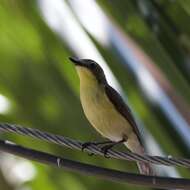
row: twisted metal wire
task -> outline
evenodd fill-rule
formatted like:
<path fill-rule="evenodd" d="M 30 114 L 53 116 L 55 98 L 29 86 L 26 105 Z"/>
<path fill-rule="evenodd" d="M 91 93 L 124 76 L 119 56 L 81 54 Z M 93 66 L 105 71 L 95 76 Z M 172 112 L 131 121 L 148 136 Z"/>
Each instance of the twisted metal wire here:
<path fill-rule="evenodd" d="M 79 173 L 84 175 L 89 176 L 89 175 L 99 177 L 99 178 L 122 183 L 128 183 L 132 185 L 144 186 L 159 189 L 177 189 L 190 190 L 190 180 L 186 178 L 180 178 L 164 177 L 145 175 L 136 174 L 117 170 L 107 168 L 103 167 L 99 167 L 91 164 L 87 164 L 72 160 L 66 159 L 62 157 L 45 152 L 36 150 L 22 146 L 6 140 L 0 140 L 0 150 L 11 154 L 19 156 L 26 159 L 36 161 L 36 162 L 46 164 L 66 170 Z"/>
<path fill-rule="evenodd" d="M 47 132 L 41 131 L 37 129 L 32 128 L 28 128 L 13 124 L 8 124 L 4 123 L 6 124 L 0 124 L 0 131 L 7 132 L 9 132 L 26 136 L 32 137 L 38 139 L 56 144 L 67 147 L 73 149 L 81 150 L 82 148 L 83 142 L 75 140 L 59 135 L 52 134 Z M 140 155 L 135 153 L 129 152 L 124 152 L 113 150 L 108 150 L 108 151 L 107 155 L 111 158 L 121 159 L 125 160 L 134 161 L 141 161 L 154 164 L 171 166 L 172 165 L 180 166 L 183 167 L 190 168 L 190 159 L 180 158 L 175 158 L 171 156 L 165 157 L 158 156 Z M 86 150 L 90 153 L 91 153 L 104 156 L 104 154 L 101 149 L 101 148 L 95 145 L 90 145 L 92 146 L 88 146 L 85 150 Z"/>

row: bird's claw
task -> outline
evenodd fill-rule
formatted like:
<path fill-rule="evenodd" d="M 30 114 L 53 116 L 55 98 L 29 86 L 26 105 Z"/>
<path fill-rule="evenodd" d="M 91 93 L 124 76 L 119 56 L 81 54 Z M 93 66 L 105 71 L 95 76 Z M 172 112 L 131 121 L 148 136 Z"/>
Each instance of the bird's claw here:
<path fill-rule="evenodd" d="M 109 145 L 106 145 L 102 147 L 101 150 L 104 154 L 105 159 L 106 158 L 110 158 L 110 156 L 108 154 L 109 149 L 111 149 L 113 147 Z"/>
<path fill-rule="evenodd" d="M 82 144 L 81 147 L 82 145 L 81 150 L 83 151 L 88 147 L 92 145 L 96 145 L 99 146 L 97 145 L 108 144 L 101 147 L 101 151 L 104 153 L 104 157 L 106 158 L 110 158 L 110 156 L 108 154 L 108 150 L 110 149 L 115 145 L 121 142 L 123 141 L 121 141 L 116 143 L 111 141 L 107 141 L 103 142 L 87 142 Z M 91 155 L 90 156 L 94 155 L 94 153 L 90 153 L 87 155 Z"/>
<path fill-rule="evenodd" d="M 82 146 L 81 151 L 84 151 L 85 149 L 93 144 L 92 142 L 87 142 L 85 143 L 84 143 L 80 146 Z"/>
<path fill-rule="evenodd" d="M 87 143 L 83 143 L 82 146 L 81 150 L 82 152 L 88 147 L 94 144 L 95 143 L 89 142 L 85 142 Z M 93 156 L 95 154 L 91 152 L 87 154 L 90 156 Z"/>

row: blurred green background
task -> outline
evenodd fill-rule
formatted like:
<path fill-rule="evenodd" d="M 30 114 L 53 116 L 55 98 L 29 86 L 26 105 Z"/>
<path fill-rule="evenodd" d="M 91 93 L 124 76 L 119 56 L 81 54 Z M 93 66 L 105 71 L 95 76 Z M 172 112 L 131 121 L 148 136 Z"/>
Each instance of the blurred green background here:
<path fill-rule="evenodd" d="M 79 80 L 73 66 L 67 58 L 74 55 L 83 58 L 93 59 L 110 68 L 115 77 L 108 82 L 122 92 L 136 116 L 149 153 L 155 155 L 171 155 L 181 157 L 190 157 L 190 116 L 189 112 L 190 96 L 190 27 L 189 23 L 190 17 L 190 1 L 186 0 L 100 0 L 96 1 L 90 0 L 54 0 L 27 0 L 1 0 L 0 5 L 0 121 L 18 124 L 39 129 L 83 141 L 101 140 L 100 136 L 90 126 L 83 113 L 79 98 Z M 85 176 L 61 170 L 31 162 L 0 152 L 0 187 L 4 190 L 41 190 L 42 188 L 47 190 L 62 189 L 82 190 L 89 189 L 93 190 L 102 189 L 148 189 L 130 185 L 114 183 L 93 177 Z M 111 168 L 133 172 L 138 172 L 135 163 L 104 158 L 97 156 L 90 157 L 86 154 L 29 138 L 7 134 L 1 134 L 2 139 L 9 139 L 19 144 L 60 155 L 67 158 Z M 160 175 L 190 177 L 190 171 L 182 168 L 163 167 L 156 170 Z M 107 68 L 108 76 L 111 72 Z"/>

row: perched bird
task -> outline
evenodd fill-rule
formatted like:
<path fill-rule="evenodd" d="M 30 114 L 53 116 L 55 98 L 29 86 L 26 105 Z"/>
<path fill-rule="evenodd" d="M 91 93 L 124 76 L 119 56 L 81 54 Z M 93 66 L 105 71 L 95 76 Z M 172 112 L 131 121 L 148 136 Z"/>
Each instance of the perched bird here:
<path fill-rule="evenodd" d="M 103 149 L 106 153 L 107 150 L 115 145 L 120 143 L 124 143 L 130 151 L 143 155 L 144 151 L 143 145 L 140 136 L 140 134 L 135 121 L 131 112 L 129 108 L 125 103 L 117 91 L 112 88 L 108 83 L 102 68 L 94 61 L 89 59 L 85 59 L 69 58 L 75 65 L 78 74 L 80 79 L 80 97 L 83 109 L 86 116 L 89 121 L 94 128 L 104 137 L 110 140 L 105 142 L 95 143 L 88 143 L 84 144 L 84 147 L 93 144 L 101 144 L 108 143 L 108 145 L 104 146 Z M 137 164 L 141 174 L 152 175 L 152 170 L 149 164 L 144 162 L 138 162 Z"/>

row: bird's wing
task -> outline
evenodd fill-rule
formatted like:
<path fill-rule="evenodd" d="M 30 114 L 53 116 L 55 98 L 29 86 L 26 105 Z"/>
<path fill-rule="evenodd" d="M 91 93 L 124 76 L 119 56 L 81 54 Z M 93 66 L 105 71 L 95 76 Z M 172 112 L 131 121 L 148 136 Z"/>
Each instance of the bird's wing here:
<path fill-rule="evenodd" d="M 137 136 L 139 140 L 139 141 L 142 145 L 142 142 L 139 130 L 138 129 L 137 125 L 135 121 L 131 111 L 129 107 L 127 106 L 118 92 L 110 86 L 108 85 L 105 86 L 105 91 L 109 99 L 113 104 L 117 111 L 130 123 L 133 128 L 133 130 Z"/>

